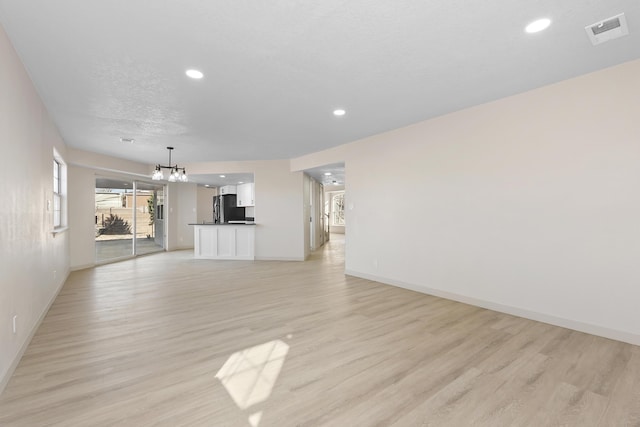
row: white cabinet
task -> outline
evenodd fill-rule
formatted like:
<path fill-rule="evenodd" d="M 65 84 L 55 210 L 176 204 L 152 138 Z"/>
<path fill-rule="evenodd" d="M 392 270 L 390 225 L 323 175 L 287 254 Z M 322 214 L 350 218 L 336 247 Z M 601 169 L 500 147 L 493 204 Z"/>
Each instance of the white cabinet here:
<path fill-rule="evenodd" d="M 255 201 L 254 203 L 255 195 L 255 188 L 254 183 L 244 183 L 246 184 L 241 184 L 237 186 L 237 207 L 248 207 L 255 206 Z"/>
<path fill-rule="evenodd" d="M 254 260 L 255 234 L 255 226 L 251 225 L 213 225 L 209 224 L 203 225 L 194 224 L 194 255 L 196 259 L 213 259 L 236 260 Z"/>
<path fill-rule="evenodd" d="M 235 194 L 237 193 L 237 189 L 235 185 L 226 185 L 221 187 L 220 188 L 219 194 L 222 195 L 231 194 Z"/>

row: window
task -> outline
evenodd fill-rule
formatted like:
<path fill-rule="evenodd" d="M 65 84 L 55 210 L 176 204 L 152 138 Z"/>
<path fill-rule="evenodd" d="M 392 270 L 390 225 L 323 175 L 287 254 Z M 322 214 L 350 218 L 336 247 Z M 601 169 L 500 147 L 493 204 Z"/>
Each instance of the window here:
<path fill-rule="evenodd" d="M 67 185 L 67 172 L 66 165 L 56 150 L 54 148 L 53 153 L 53 181 L 52 206 L 46 207 L 51 210 L 54 233 L 60 232 L 65 230 L 67 225 L 66 205 Z"/>
<path fill-rule="evenodd" d="M 344 191 L 339 193 L 334 193 L 332 196 L 331 221 L 331 225 L 336 226 L 345 226 L 344 207 Z"/>
<path fill-rule="evenodd" d="M 53 224 L 54 228 L 58 228 L 62 226 L 62 208 L 62 165 L 58 160 L 54 158 L 53 163 Z"/>

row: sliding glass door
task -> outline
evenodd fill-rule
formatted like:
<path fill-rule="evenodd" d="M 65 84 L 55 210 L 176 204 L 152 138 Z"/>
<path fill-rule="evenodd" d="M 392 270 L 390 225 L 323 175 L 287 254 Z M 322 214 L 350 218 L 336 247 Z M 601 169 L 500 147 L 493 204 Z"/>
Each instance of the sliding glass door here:
<path fill-rule="evenodd" d="M 164 193 L 163 186 L 159 185 L 120 179 L 97 177 L 96 181 L 95 196 L 95 232 L 96 262 L 100 263 L 147 253 L 162 251 L 164 247 L 164 211 L 163 207 Z"/>
<path fill-rule="evenodd" d="M 134 213 L 130 198 L 133 193 L 133 181 L 125 181 L 121 179 L 96 178 L 95 199 L 95 218 L 96 262 L 102 262 L 133 255 Z"/>
<path fill-rule="evenodd" d="M 164 249 L 164 195 L 163 186 L 141 182 L 136 182 L 136 210 L 135 253 L 139 255 L 161 251 Z"/>

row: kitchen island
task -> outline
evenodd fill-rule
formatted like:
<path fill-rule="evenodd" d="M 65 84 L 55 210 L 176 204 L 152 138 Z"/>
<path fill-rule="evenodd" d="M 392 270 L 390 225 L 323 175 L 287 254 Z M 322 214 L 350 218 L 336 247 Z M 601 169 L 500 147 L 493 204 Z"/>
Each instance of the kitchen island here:
<path fill-rule="evenodd" d="M 206 223 L 202 224 L 188 224 L 194 226 L 194 258 L 199 259 L 240 260 L 254 260 L 255 256 L 255 224 L 223 224 Z"/>

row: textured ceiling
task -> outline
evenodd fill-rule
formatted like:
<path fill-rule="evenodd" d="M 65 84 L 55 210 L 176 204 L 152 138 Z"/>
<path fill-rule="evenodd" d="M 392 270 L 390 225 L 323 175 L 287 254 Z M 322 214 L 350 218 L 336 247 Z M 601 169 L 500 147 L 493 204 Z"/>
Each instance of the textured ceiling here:
<path fill-rule="evenodd" d="M 314 2 L 226 0 L 220 1 L 184 0 L 179 1 L 135 0 L 88 1 L 84 0 L 0 0 L 0 23 L 5 28 L 63 136 L 69 146 L 152 164 L 165 161 L 167 145 L 175 146 L 173 159 L 177 162 L 292 158 L 603 68 L 640 57 L 640 2 L 636 0 L 487 0 L 479 2 L 456 0 L 326 0 Z M 625 11 L 630 35 L 595 47 L 589 41 L 583 27 Z M 554 21 L 546 32 L 531 35 L 523 32 L 524 25 L 542 16 Z M 187 68 L 199 68 L 206 76 L 197 82 L 183 75 Z M 348 110 L 345 117 L 335 118 L 330 112 L 339 106 Z M 120 137 L 135 138 L 134 144 L 120 142 Z"/>

